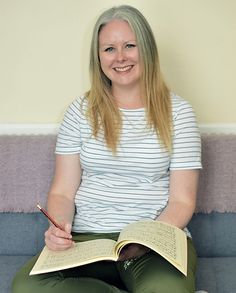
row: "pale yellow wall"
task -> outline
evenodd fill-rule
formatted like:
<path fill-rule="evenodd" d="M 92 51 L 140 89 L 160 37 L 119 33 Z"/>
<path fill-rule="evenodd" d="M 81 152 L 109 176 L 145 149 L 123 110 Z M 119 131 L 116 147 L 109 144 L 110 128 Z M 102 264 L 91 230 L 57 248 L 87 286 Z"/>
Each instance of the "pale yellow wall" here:
<path fill-rule="evenodd" d="M 236 123 L 236 101 L 235 97 L 236 89 L 235 73 L 236 65 L 236 0 L 129 0 L 125 1 L 109 0 L 0 0 L 0 123 L 55 123 L 59 122 L 66 107 L 73 99 L 89 88 L 88 65 L 88 58 L 89 44 L 92 27 L 97 16 L 100 12 L 114 4 L 131 4 L 140 9 L 150 22 L 156 36 L 161 60 L 162 69 L 167 82 L 172 90 L 190 101 L 195 109 L 200 123 Z"/>

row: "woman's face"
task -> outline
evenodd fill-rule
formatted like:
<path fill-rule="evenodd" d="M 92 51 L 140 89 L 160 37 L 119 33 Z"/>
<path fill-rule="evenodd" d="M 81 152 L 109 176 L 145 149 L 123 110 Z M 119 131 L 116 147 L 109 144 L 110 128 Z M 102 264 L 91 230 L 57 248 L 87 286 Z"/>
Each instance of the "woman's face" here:
<path fill-rule="evenodd" d="M 139 56 L 139 51 L 137 45 L 136 38 L 134 33 L 127 22 L 122 20 L 113 20 L 106 24 L 101 30 L 99 36 L 99 54 L 100 62 L 102 70 L 107 77 L 111 80 L 113 89 L 114 87 L 118 88 L 130 86 L 139 86 L 141 72 Z"/>

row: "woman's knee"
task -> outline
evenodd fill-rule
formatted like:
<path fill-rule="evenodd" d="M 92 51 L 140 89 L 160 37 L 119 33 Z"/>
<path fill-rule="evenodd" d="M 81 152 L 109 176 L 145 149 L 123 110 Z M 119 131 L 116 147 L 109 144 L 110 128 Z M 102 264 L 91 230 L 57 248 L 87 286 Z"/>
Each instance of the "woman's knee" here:
<path fill-rule="evenodd" d="M 32 286 L 31 288 L 30 283 L 27 277 L 26 279 L 21 273 L 22 272 L 18 272 L 15 276 L 13 280 L 11 285 L 12 293 L 24 293 L 35 292 L 34 288 L 32 291 Z"/>

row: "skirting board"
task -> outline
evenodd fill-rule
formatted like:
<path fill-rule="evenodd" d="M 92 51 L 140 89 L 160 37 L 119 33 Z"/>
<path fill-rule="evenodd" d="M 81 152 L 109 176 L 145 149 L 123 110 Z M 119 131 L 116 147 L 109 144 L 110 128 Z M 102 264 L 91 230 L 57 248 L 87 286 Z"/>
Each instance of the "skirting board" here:
<path fill-rule="evenodd" d="M 0 124 L 0 135 L 37 135 L 41 134 L 45 135 L 50 134 L 57 134 L 59 128 L 59 124 Z M 199 126 L 201 133 L 209 133 L 222 134 L 220 133 L 229 134 L 236 134 L 236 123 L 222 124 L 210 123 L 208 124 L 199 124 Z"/>

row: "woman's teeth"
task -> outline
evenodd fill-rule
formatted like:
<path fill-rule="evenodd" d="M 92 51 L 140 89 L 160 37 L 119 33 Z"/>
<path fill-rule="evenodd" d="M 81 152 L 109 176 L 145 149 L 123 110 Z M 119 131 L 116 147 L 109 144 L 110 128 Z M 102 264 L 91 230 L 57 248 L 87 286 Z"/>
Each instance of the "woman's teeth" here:
<path fill-rule="evenodd" d="M 120 67 L 116 67 L 115 70 L 120 72 L 124 72 L 130 70 L 132 68 L 131 64 L 130 66 Z"/>

